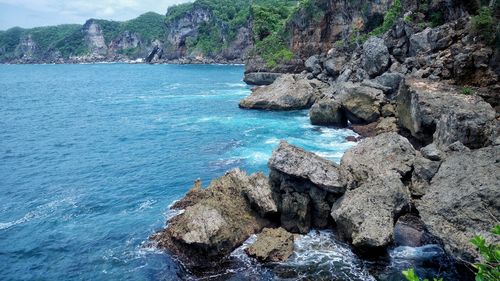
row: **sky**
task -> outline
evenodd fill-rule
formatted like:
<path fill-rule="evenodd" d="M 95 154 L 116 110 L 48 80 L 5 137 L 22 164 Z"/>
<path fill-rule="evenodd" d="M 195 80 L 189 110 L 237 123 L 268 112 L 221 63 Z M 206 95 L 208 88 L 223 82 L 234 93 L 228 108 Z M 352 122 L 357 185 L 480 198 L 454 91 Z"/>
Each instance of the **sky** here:
<path fill-rule="evenodd" d="M 113 20 L 126 20 L 134 18 L 146 12 L 153 11 L 161 14 L 165 14 L 169 6 L 180 3 L 187 2 L 192 2 L 192 0 L 0 0 L 0 30 L 4 30 L 16 26 L 27 28 L 39 26 L 44 26 L 70 23 L 83 24 L 88 18 L 95 18 Z"/>

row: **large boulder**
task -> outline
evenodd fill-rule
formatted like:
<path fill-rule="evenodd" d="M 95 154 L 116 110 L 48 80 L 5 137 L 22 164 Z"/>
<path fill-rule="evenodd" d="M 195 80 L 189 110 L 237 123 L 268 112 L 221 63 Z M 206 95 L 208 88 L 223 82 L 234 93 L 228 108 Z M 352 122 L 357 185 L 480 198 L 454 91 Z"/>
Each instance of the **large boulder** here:
<path fill-rule="evenodd" d="M 381 104 L 384 98 L 384 94 L 382 90 L 357 84 L 349 83 L 342 83 L 337 85 L 335 91 L 338 96 L 338 98 L 341 102 L 343 108 L 349 121 L 354 124 L 366 124 L 374 122 L 378 120 L 381 114 L 380 115 Z"/>
<path fill-rule="evenodd" d="M 244 78 L 244 82 L 250 85 L 258 85 L 256 86 L 268 85 L 272 84 L 276 79 L 282 75 L 281 73 L 267 72 L 251 72 L 249 73 L 245 73 Z"/>
<path fill-rule="evenodd" d="M 400 178 L 407 177 L 412 170 L 416 155 L 416 151 L 407 139 L 396 133 L 391 133 L 384 133 L 372 138 L 368 138 L 363 140 L 357 145 L 348 150 L 341 159 L 341 168 L 349 178 L 349 187 L 355 187 L 372 177 L 385 176 L 395 172 Z"/>
<path fill-rule="evenodd" d="M 340 103 L 334 99 L 328 98 L 324 98 L 317 101 L 311 108 L 310 112 L 309 112 L 311 124 L 316 125 L 343 127 L 347 127 L 348 123 L 346 116 L 342 109 L 342 107 Z"/>
<path fill-rule="evenodd" d="M 387 70 L 390 65 L 390 56 L 388 48 L 385 44 L 383 39 L 376 37 L 370 37 L 363 45 L 363 50 L 362 61 L 364 70 L 368 73 L 370 77 L 375 77 L 383 73 Z"/>
<path fill-rule="evenodd" d="M 244 250 L 249 256 L 254 257 L 258 260 L 262 262 L 276 262 L 285 261 L 293 254 L 294 246 L 294 238 L 293 234 L 286 231 L 285 229 L 281 228 L 271 229 L 273 228 L 266 228 L 257 236 L 257 240 L 249 247 Z"/>
<path fill-rule="evenodd" d="M 262 217 L 270 216 L 278 212 L 277 206 L 273 199 L 271 187 L 270 187 L 268 178 L 261 173 L 257 173 L 250 176 L 249 180 L 249 184 L 244 187 L 244 193 L 249 203 L 251 204 L 252 208 L 259 212 Z"/>
<path fill-rule="evenodd" d="M 331 215 L 335 222 L 341 238 L 352 243 L 354 247 L 362 251 L 369 251 L 375 249 L 380 249 L 389 245 L 393 240 L 393 236 L 395 219 L 410 203 L 410 195 L 407 187 L 405 187 L 396 173 L 390 173 L 379 177 L 372 177 L 366 180 L 357 188 L 352 190 L 348 190 L 332 207 Z"/>
<path fill-rule="evenodd" d="M 417 206 L 423 221 L 428 227 L 431 233 L 440 238 L 443 242 L 446 250 L 457 259 L 473 262 L 479 256 L 470 241 L 475 235 L 482 235 L 492 242 L 489 232 L 498 222 L 497 220 L 500 216 L 500 146 L 483 148 L 475 151 L 456 153 L 448 156 L 442 164 L 437 174 L 433 177 L 430 187 Z"/>
<path fill-rule="evenodd" d="M 495 123 L 494 121 L 495 113 L 491 106 L 479 97 L 460 94 L 460 90 L 455 87 L 442 83 L 416 79 L 407 79 L 401 87 L 397 99 L 397 113 L 401 126 L 409 130 L 414 137 L 427 144 L 435 140 L 438 145 L 444 146 L 459 141 L 471 148 L 478 148 L 486 146 L 492 143 Z M 440 123 L 439 130 L 436 131 L 438 122 Z"/>
<path fill-rule="evenodd" d="M 166 229 L 154 235 L 152 239 L 157 241 L 159 247 L 167 250 L 182 261 L 184 265 L 193 270 L 200 271 L 219 265 L 224 261 L 226 256 L 239 246 L 251 235 L 259 231 L 270 223 L 251 208 L 251 204 L 246 199 L 244 193 L 251 183 L 250 178 L 243 172 L 237 169 L 229 172 L 220 178 L 213 181 L 207 189 L 203 190 L 206 194 L 192 205 L 187 207 L 184 212 L 169 221 Z"/>
<path fill-rule="evenodd" d="M 277 203 L 280 216 L 281 225 L 288 231 L 302 233 L 307 233 L 312 226 L 320 228 L 328 226 L 329 214 L 333 201 L 345 191 L 345 184 L 337 165 L 312 153 L 291 145 L 285 142 L 281 142 L 279 146 L 274 152 L 269 162 L 270 174 L 270 183 L 272 187 L 274 199 Z"/>
<path fill-rule="evenodd" d="M 318 88 L 321 82 L 317 81 L 310 81 L 297 75 L 285 74 L 276 79 L 271 85 L 254 89 L 251 95 L 241 101 L 239 105 L 241 108 L 273 110 L 290 110 L 305 109 L 311 107 L 318 97 Z"/>

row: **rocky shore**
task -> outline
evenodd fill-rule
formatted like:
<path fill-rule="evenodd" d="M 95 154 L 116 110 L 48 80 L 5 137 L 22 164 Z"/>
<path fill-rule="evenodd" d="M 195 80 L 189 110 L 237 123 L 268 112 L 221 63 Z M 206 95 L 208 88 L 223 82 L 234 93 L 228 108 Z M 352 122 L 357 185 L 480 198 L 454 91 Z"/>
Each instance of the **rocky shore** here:
<path fill-rule="evenodd" d="M 310 57 L 304 61 L 301 74 L 263 74 L 259 77 L 246 77 L 254 84 L 272 84 L 255 88 L 250 96 L 240 102 L 240 108 L 266 110 L 310 109 L 311 124 L 343 128 L 350 127 L 362 135 L 359 143 L 344 154 L 339 165 L 283 141 L 277 147 L 268 163 L 269 177 L 260 173 L 249 176 L 239 170 L 230 171 L 203 190 L 199 185 L 177 204 L 185 211 L 168 222 L 166 229 L 152 236 L 159 246 L 177 257 L 191 270 L 198 273 L 224 267 L 229 254 L 253 234 L 261 233 L 254 245 L 247 249 L 247 253 L 262 262 L 286 260 L 293 249 L 293 233 L 304 234 L 313 229 L 334 229 L 340 239 L 350 244 L 361 257 L 381 256 L 390 247 L 440 245 L 458 266 L 480 260 L 479 254 L 469 242 L 474 235 L 483 235 L 488 241 L 498 243 L 498 238 L 489 234 L 500 216 L 500 126 L 498 52 L 473 35 L 467 18 L 456 19 L 434 28 L 421 28 L 399 18 L 385 34 L 368 38 L 364 43 L 347 47 L 336 44 L 327 51 Z M 473 277 L 470 271 L 462 276 L 465 281 Z"/>

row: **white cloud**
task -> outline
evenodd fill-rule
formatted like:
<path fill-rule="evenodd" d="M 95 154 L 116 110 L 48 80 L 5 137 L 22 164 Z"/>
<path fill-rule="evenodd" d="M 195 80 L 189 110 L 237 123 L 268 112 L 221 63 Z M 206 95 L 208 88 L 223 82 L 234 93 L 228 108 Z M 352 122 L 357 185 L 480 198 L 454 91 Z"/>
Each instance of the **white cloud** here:
<path fill-rule="evenodd" d="M 64 23 L 64 22 L 73 23 L 83 23 L 86 19 L 93 18 L 99 18 L 117 20 L 125 20 L 133 18 L 145 12 L 152 11 L 162 14 L 166 13 L 168 7 L 175 4 L 186 2 L 192 2 L 189 0 L 0 0 L 0 4 L 5 4 L 18 9 L 20 11 L 26 11 L 32 13 L 36 13 L 38 17 L 42 17 L 47 14 L 47 20 L 48 24 L 52 24 L 56 19 L 52 18 L 56 14 L 58 17 L 57 22 Z M 14 25 L 23 25 L 23 22 L 11 24 Z M 5 16 L 0 10 L 0 17 Z"/>

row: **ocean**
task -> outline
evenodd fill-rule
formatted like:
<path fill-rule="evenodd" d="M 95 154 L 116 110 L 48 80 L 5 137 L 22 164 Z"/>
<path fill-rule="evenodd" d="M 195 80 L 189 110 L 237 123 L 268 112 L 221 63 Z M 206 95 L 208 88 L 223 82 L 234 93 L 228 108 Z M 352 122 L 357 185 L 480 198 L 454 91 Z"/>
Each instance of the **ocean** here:
<path fill-rule="evenodd" d="M 87 65 L 0 65 L 0 280 L 175 280 L 192 278 L 171 257 L 149 245 L 148 237 L 165 226 L 166 219 L 173 214 L 167 208 L 187 192 L 198 177 L 205 185 L 229 169 L 238 167 L 249 172 L 267 171 L 267 162 L 273 150 L 283 139 L 339 163 L 344 151 L 355 144 L 344 139 L 353 133 L 349 130 L 311 126 L 306 111 L 276 112 L 241 110 L 237 103 L 251 91 L 242 81 L 244 66 L 200 65 L 158 65 L 91 64 Z M 374 280 L 366 270 L 366 265 L 354 256 L 347 245 L 335 241 L 330 231 L 312 232 L 298 241 L 296 254 L 288 263 L 277 265 L 274 270 L 260 266 L 243 255 L 241 249 L 235 250 L 234 257 L 241 260 L 241 268 L 225 277 L 235 280 L 293 280 L 323 274 L 324 280 Z M 295 272 L 291 279 L 280 276 L 279 272 Z"/>

